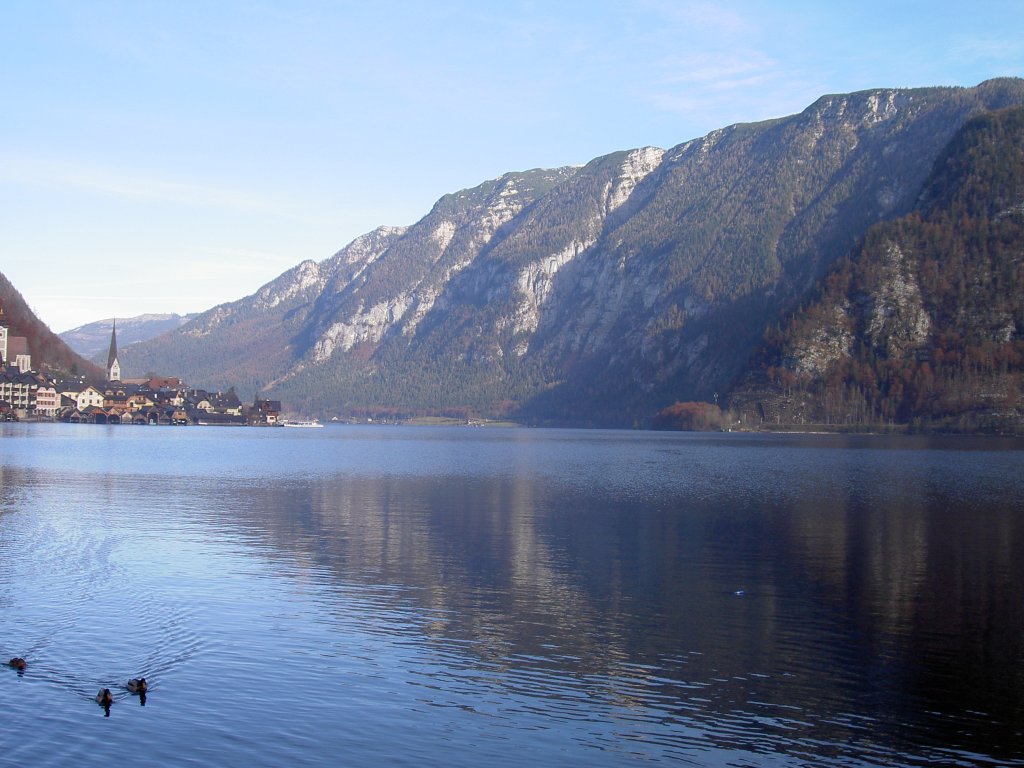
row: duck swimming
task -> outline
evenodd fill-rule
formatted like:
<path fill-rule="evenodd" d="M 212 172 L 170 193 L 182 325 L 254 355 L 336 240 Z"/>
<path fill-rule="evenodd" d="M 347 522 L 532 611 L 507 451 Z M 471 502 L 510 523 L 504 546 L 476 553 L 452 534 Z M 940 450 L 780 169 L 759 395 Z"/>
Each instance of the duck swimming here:
<path fill-rule="evenodd" d="M 9 667 L 19 670 L 23 670 L 26 668 L 27 664 L 24 658 L 16 657 L 11 659 L 8 663 Z"/>
<path fill-rule="evenodd" d="M 105 688 L 100 690 L 96 696 L 96 702 L 105 707 L 105 708 L 109 708 L 114 701 L 113 696 L 109 688 Z"/>
<path fill-rule="evenodd" d="M 136 679 L 132 679 L 128 681 L 127 687 L 130 692 L 135 693 L 144 694 L 148 690 L 148 686 L 145 677 Z"/>

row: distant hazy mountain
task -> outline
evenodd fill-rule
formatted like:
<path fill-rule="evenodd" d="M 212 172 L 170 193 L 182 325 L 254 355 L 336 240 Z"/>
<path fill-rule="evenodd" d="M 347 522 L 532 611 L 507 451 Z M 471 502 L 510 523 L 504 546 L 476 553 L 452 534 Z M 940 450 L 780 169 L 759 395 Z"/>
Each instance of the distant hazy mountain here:
<path fill-rule="evenodd" d="M 99 380 L 102 376 L 101 369 L 77 354 L 70 348 L 39 319 L 29 307 L 22 296 L 4 275 L 0 274 L 0 305 L 9 328 L 9 335 L 13 337 L 23 337 L 27 339 L 33 367 L 38 370 L 45 370 L 55 373 L 71 373 L 85 375 Z"/>
<path fill-rule="evenodd" d="M 948 429 L 1020 431 L 1024 417 L 1024 108 L 982 114 L 968 122 L 938 159 L 912 214 L 872 227 L 852 256 L 838 263 L 804 308 L 771 331 L 760 363 L 735 392 L 730 403 L 750 421 L 868 426 L 896 423 Z"/>
<path fill-rule="evenodd" d="M 506 415 L 536 423 L 643 425 L 662 407 L 676 400 L 711 399 L 741 377 L 766 327 L 797 306 L 819 278 L 854 246 L 872 224 L 908 214 L 939 154 L 968 118 L 986 111 L 1024 104 L 1024 80 L 1002 78 L 972 88 L 882 89 L 821 98 L 798 115 L 765 122 L 730 126 L 667 150 L 649 148 L 612 153 L 579 167 L 513 173 L 440 199 L 425 217 L 408 228 L 383 228 L 363 236 L 323 262 L 304 262 L 245 299 L 211 309 L 175 331 L 125 349 L 122 362 L 129 374 L 150 370 L 173 373 L 220 388 L 235 385 L 241 393 L 261 392 L 312 413 L 440 412 Z"/>
<path fill-rule="evenodd" d="M 179 328 L 197 315 L 159 314 L 146 314 L 131 318 L 117 318 L 117 337 L 119 349 L 140 341 L 147 341 L 167 332 Z M 89 323 L 59 334 L 62 339 L 73 349 L 81 355 L 102 365 L 106 364 L 114 317 Z"/>

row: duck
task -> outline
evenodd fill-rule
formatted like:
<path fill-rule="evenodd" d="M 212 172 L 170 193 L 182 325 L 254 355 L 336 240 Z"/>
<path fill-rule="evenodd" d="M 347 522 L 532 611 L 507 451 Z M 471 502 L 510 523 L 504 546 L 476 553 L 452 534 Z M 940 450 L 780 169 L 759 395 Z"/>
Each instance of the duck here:
<path fill-rule="evenodd" d="M 100 690 L 96 696 L 96 702 L 105 707 L 110 707 L 114 700 L 111 692 L 109 688 L 105 688 Z"/>
<path fill-rule="evenodd" d="M 142 694 L 147 693 L 148 687 L 145 677 L 135 679 L 135 678 L 129 680 L 127 684 L 127 688 L 130 692 Z"/>
<path fill-rule="evenodd" d="M 8 663 L 9 666 L 17 670 L 23 670 L 26 668 L 27 664 L 24 658 L 16 657 L 11 659 Z"/>

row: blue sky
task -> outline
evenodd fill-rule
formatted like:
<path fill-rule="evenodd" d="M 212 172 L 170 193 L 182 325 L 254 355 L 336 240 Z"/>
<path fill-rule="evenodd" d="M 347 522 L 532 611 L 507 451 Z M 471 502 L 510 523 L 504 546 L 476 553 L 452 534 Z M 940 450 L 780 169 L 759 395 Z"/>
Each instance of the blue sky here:
<path fill-rule="evenodd" d="M 797 113 L 821 95 L 878 87 L 972 85 L 995 76 L 1024 76 L 1024 5 L 1018 0 L 983 2 L 673 2 L 666 0 L 559 2 L 321 2 L 4 0 L 0 7 L 0 269 L 55 332 L 111 316 L 198 311 L 243 297 L 304 259 L 324 260 L 355 237 L 380 225 L 412 225 L 443 195 L 513 170 L 583 163 L 612 151 L 648 145 L 670 147 L 723 126 Z"/>

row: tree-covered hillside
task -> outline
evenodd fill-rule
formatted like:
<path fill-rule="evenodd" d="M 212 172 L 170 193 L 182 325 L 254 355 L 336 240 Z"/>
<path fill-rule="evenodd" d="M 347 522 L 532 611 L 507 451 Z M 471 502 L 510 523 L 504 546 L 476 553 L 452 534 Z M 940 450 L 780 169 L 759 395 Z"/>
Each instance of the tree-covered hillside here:
<path fill-rule="evenodd" d="M 98 380 L 103 376 L 100 368 L 75 353 L 35 315 L 22 296 L 3 274 L 0 274 L 0 305 L 9 328 L 9 337 L 26 337 L 34 368 L 59 373 L 70 373 L 92 377 Z"/>
<path fill-rule="evenodd" d="M 1019 430 L 1024 426 L 1024 185 L 1024 109 L 1016 108 L 983 114 L 969 121 L 937 159 L 913 213 L 869 230 L 861 246 L 830 273 L 806 307 L 769 332 L 758 370 L 734 395 L 733 404 L 749 420 L 860 425 L 910 424 L 919 428 Z"/>

